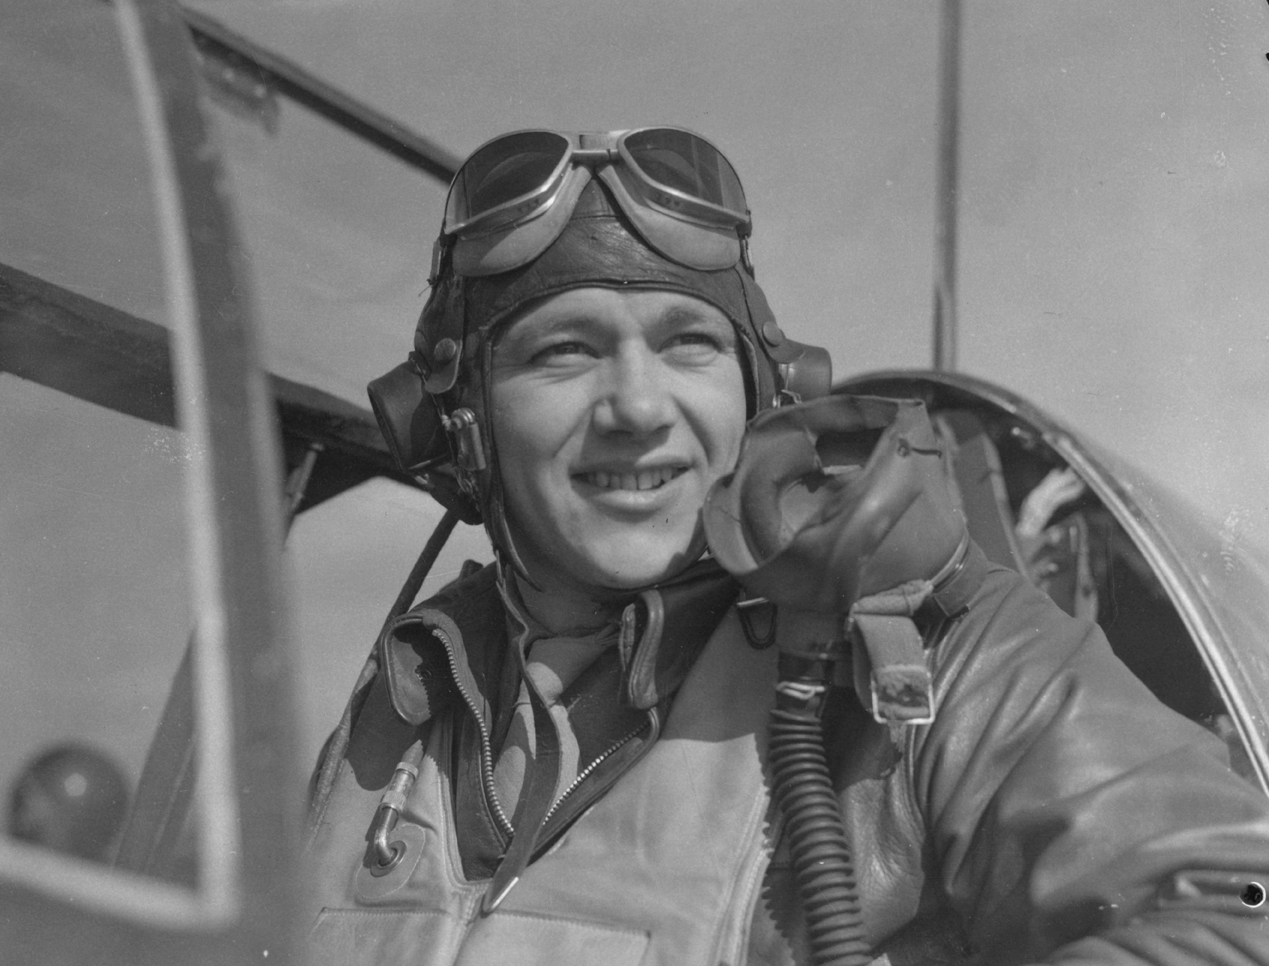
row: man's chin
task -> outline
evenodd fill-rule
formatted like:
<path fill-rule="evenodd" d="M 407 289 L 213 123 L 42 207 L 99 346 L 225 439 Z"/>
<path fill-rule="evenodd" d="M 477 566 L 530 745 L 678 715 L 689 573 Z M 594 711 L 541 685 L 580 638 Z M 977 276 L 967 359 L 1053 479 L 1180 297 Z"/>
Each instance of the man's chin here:
<path fill-rule="evenodd" d="M 640 590 L 663 582 L 676 576 L 700 558 L 705 547 L 693 545 L 687 549 L 652 557 L 644 555 L 628 554 L 618 561 L 606 561 L 594 569 L 598 579 L 590 582 L 597 588 L 624 593 Z"/>
<path fill-rule="evenodd" d="M 592 598 L 624 596 L 674 577 L 700 558 L 705 549 L 703 527 L 698 523 L 691 532 L 661 530 L 651 533 L 644 527 L 611 528 L 599 535 L 569 545 L 560 541 L 548 549 L 540 549 L 514 527 L 518 550 L 531 578 L 540 586 L 567 593 L 582 593 Z"/>

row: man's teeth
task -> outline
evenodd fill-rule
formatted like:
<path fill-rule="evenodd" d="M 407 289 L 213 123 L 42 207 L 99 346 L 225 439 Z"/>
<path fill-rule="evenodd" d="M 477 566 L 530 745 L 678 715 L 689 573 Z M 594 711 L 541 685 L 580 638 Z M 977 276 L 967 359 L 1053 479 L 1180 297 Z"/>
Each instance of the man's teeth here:
<path fill-rule="evenodd" d="M 586 481 L 602 489 L 627 490 L 645 490 L 657 488 L 683 472 L 678 468 L 665 467 L 663 468 L 640 471 L 636 473 L 610 473 L 599 471 L 587 474 Z"/>

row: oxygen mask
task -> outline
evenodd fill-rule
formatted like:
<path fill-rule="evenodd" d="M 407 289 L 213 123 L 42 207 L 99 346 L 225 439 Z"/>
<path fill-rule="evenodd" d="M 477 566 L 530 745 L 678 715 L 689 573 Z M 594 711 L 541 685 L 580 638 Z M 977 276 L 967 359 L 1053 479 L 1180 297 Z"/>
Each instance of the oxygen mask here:
<path fill-rule="evenodd" d="M 939 440 L 920 401 L 834 395 L 761 413 L 750 424 L 735 471 L 712 486 L 704 510 L 704 529 L 717 561 L 752 594 L 772 605 L 771 632 L 779 646 L 779 677 L 769 731 L 769 760 L 806 919 L 813 964 L 862 966 L 871 960 L 855 882 L 851 844 L 841 816 L 825 752 L 821 718 L 828 690 L 852 672 L 857 694 L 876 720 L 891 726 L 926 724 L 934 719 L 934 693 L 914 615 L 928 597 L 959 571 L 969 545 L 965 521 L 953 503 Z"/>
<path fill-rule="evenodd" d="M 912 581 L 934 581 L 965 544 L 965 523 L 953 504 L 943 465 L 941 444 L 920 401 L 836 395 L 764 412 L 751 423 L 736 470 L 715 485 L 707 498 L 704 520 L 709 543 L 720 563 L 752 593 L 787 607 L 827 614 L 847 614 L 857 601 Z"/>

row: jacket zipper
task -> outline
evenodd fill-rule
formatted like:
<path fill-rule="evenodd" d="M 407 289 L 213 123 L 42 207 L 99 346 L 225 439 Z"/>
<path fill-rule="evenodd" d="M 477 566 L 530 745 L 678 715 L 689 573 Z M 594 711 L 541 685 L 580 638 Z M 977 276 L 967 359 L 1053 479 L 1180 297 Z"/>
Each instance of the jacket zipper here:
<path fill-rule="evenodd" d="M 445 649 L 452 677 L 469 710 L 477 723 L 481 740 L 481 775 L 486 797 L 491 806 L 495 818 L 502 832 L 509 838 L 514 835 L 514 829 L 496 795 L 493 776 L 491 739 L 473 699 L 461 680 L 458 673 L 457 662 L 452 642 L 444 631 L 436 627 L 431 627 L 431 632 L 440 639 Z"/>
<path fill-rule="evenodd" d="M 644 731 L 650 723 L 653 736 L 658 730 L 658 716 L 655 708 L 648 710 L 648 720 L 621 738 L 607 749 L 582 770 L 551 806 L 544 817 L 542 825 L 544 827 L 567 797 L 608 758 L 636 736 Z"/>

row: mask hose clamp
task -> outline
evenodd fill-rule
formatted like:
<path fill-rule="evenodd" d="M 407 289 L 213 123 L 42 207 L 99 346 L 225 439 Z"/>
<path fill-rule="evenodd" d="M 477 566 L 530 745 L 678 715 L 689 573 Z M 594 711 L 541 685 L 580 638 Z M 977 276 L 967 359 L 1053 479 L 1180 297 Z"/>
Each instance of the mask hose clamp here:
<path fill-rule="evenodd" d="M 415 741 L 397 767 L 391 780 L 380 801 L 371 835 L 371 856 L 370 871 L 372 876 L 381 877 L 387 874 L 401 862 L 407 850 L 406 844 L 402 841 L 389 841 L 390 837 L 404 808 L 407 796 L 416 779 L 423 753 L 421 742 Z"/>

